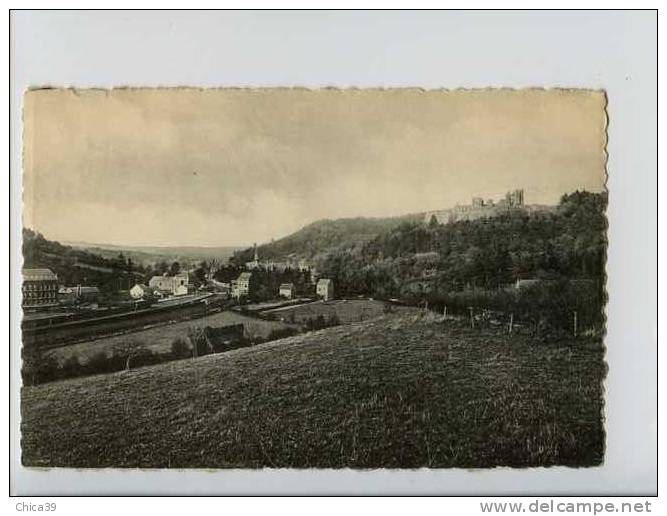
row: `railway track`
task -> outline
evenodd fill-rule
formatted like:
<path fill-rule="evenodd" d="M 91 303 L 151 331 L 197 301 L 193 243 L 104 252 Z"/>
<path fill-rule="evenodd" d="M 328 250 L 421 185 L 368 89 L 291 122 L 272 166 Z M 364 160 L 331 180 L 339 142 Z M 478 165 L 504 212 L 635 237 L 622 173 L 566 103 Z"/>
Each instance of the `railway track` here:
<path fill-rule="evenodd" d="M 141 330 L 147 327 L 198 318 L 219 310 L 221 307 L 211 307 L 204 303 L 205 298 L 199 298 L 186 303 L 174 306 L 156 307 L 135 312 L 128 312 L 74 321 L 70 321 L 30 328 L 23 328 L 23 343 L 27 346 L 37 346 L 50 348 L 73 344 L 98 338 Z"/>

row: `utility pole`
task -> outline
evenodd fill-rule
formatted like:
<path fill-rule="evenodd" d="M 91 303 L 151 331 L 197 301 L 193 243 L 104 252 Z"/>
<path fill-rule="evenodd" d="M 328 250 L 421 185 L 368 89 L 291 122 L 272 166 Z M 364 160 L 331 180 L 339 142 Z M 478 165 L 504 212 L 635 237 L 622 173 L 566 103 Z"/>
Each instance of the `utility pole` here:
<path fill-rule="evenodd" d="M 577 317 L 577 311 L 573 311 L 573 334 L 576 339 L 577 335 L 577 322 L 578 324 Z"/>
<path fill-rule="evenodd" d="M 511 334 L 513 329 L 513 314 L 512 312 L 510 316 L 509 329 L 509 334 Z"/>

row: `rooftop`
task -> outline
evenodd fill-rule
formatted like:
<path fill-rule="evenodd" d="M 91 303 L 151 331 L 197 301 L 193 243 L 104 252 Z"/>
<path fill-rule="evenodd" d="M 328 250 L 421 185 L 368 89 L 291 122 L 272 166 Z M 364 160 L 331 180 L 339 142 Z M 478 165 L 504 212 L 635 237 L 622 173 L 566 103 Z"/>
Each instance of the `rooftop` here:
<path fill-rule="evenodd" d="M 23 277 L 24 281 L 57 281 L 57 275 L 49 269 L 45 268 L 39 269 L 22 269 Z"/>

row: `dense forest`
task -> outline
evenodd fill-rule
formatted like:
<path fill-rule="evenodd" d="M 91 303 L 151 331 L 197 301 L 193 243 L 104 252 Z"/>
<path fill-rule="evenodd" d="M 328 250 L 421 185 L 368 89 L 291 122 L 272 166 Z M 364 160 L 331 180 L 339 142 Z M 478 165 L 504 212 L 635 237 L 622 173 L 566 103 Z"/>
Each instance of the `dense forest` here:
<path fill-rule="evenodd" d="M 543 279 L 541 292 L 554 300 L 556 295 L 569 297 L 561 303 L 582 305 L 581 309 L 600 315 L 604 300 L 604 276 L 606 253 L 606 211 L 607 197 L 605 193 L 576 192 L 563 196 L 556 211 L 530 214 L 519 212 L 492 218 L 458 222 L 442 225 L 433 220 L 429 223 L 407 222 L 353 249 L 330 252 L 316 264 L 321 274 L 334 280 L 338 295 L 347 296 L 366 294 L 385 299 L 394 297 L 413 302 L 427 300 L 433 303 L 447 302 L 466 308 L 470 303 L 506 307 L 509 301 L 494 293 L 504 292 L 521 279 Z M 486 297 L 474 303 L 470 292 Z M 530 303 L 539 304 L 534 298 Z"/>
<path fill-rule="evenodd" d="M 577 192 L 563 196 L 556 213 L 514 213 L 492 218 L 446 224 L 409 222 L 401 225 L 352 250 L 329 253 L 318 265 L 320 272 L 334 280 L 341 295 L 371 292 L 383 296 L 398 296 L 411 281 L 432 278 L 432 282 L 453 291 L 473 288 L 492 289 L 514 283 L 517 279 L 534 278 L 553 279 L 564 278 L 601 278 L 604 271 L 606 220 L 605 216 L 606 194 Z"/>

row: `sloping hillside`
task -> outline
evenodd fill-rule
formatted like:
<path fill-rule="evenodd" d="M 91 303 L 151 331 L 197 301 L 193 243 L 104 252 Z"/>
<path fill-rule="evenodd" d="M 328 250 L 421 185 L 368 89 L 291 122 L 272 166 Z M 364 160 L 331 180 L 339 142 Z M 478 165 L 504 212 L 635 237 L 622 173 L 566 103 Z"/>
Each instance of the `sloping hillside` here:
<path fill-rule="evenodd" d="M 318 467 L 387 468 L 570 465 L 595 465 L 603 461 L 602 380 L 605 372 L 600 344 L 583 339 L 540 344 L 519 335 L 511 338 L 497 330 L 468 330 L 454 321 L 441 322 L 414 314 L 389 314 L 373 320 L 324 330 L 245 349 L 126 372 L 24 388 L 22 392 L 22 442 L 24 466 L 101 467 Z"/>
<path fill-rule="evenodd" d="M 470 288 L 497 289 L 527 278 L 570 279 L 592 279 L 603 285 L 606 255 L 606 193 L 576 192 L 564 196 L 554 211 L 532 213 L 514 212 L 492 218 L 441 224 L 437 222 L 402 224 L 390 231 L 383 232 L 359 249 L 346 252 L 331 253 L 318 263 L 318 271 L 324 276 L 333 280 L 338 295 L 349 296 L 368 294 L 381 298 L 421 299 L 425 294 L 419 289 L 415 292 L 411 287 L 412 281 L 428 279 L 424 288 L 432 303 L 448 292 Z"/>
<path fill-rule="evenodd" d="M 240 247 L 207 247 L 185 246 L 176 247 L 158 246 L 121 246 L 117 245 L 79 242 L 65 242 L 71 247 L 88 251 L 108 259 L 114 259 L 121 252 L 135 263 L 147 266 L 162 261 L 170 263 L 177 261 L 184 263 L 189 262 L 196 263 L 201 261 L 215 259 L 226 260 Z"/>
<path fill-rule="evenodd" d="M 290 255 L 295 255 L 301 258 L 311 259 L 334 248 L 347 248 L 370 241 L 380 233 L 394 229 L 404 222 L 422 220 L 422 214 L 398 217 L 382 218 L 347 218 L 317 221 L 288 236 L 258 247 L 259 254 L 262 259 L 282 259 Z M 239 263 L 243 263 L 252 259 L 254 249 L 248 248 L 234 254 Z"/>
<path fill-rule="evenodd" d="M 133 263 L 118 255 L 114 257 L 104 256 L 82 249 L 77 249 L 45 238 L 39 233 L 23 228 L 23 268 L 48 268 L 57 274 L 60 283 L 66 285 L 75 285 L 79 284 L 99 286 L 102 290 L 114 291 L 120 288 L 129 288 L 138 280 L 143 278 L 144 268 L 139 264 Z"/>

